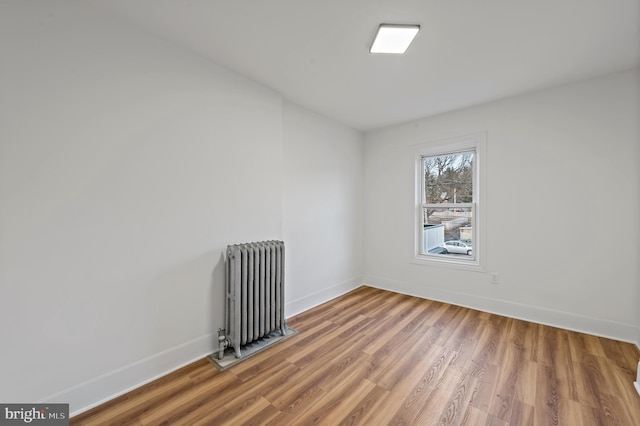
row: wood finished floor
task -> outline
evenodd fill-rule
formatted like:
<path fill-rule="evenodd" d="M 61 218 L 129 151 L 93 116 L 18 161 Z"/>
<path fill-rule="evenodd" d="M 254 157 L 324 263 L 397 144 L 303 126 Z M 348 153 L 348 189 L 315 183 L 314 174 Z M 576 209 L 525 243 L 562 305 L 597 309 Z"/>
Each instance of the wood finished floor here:
<path fill-rule="evenodd" d="M 298 334 L 222 372 L 207 360 L 201 360 L 71 419 L 72 425 L 400 425 L 640 425 L 640 399 L 633 386 L 639 353 L 634 345 L 362 286 L 356 290 L 290 319 L 289 325 L 298 330 Z"/>

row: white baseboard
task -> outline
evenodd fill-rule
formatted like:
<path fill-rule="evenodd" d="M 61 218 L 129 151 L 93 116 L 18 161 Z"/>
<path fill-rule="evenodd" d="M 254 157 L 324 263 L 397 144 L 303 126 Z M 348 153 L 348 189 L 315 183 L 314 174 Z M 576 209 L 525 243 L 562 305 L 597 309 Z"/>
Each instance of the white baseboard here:
<path fill-rule="evenodd" d="M 294 300 L 285 305 L 286 316 L 290 317 L 355 289 L 364 284 L 378 288 L 457 305 L 511 317 L 582 332 L 637 344 L 638 328 L 628 324 L 596 319 L 573 314 L 495 299 L 429 288 L 425 288 L 418 294 L 407 286 L 401 283 L 378 277 L 368 276 L 359 276 L 340 284 Z M 46 403 L 70 403 L 70 415 L 74 416 L 128 392 L 206 356 L 217 350 L 214 344 L 217 340 L 216 336 L 209 334 L 184 343 L 47 397 L 37 402 Z M 640 393 L 639 385 L 636 381 L 634 384 Z"/>
<path fill-rule="evenodd" d="M 215 351 L 214 344 L 217 340 L 217 336 L 210 334 L 192 340 L 90 380 L 42 399 L 39 403 L 70 403 L 70 416 L 74 416 L 117 397 L 167 374 L 193 362 L 203 358 Z"/>
<path fill-rule="evenodd" d="M 216 351 L 217 336 L 208 334 L 176 346 L 75 386 L 44 398 L 37 402 L 44 403 L 70 403 L 70 416 L 74 416 L 115 398 L 165 375 L 182 367 L 207 356 Z M 362 285 L 362 275 L 334 286 L 285 304 L 285 310 L 287 317 L 295 315 L 350 291 Z"/>
<path fill-rule="evenodd" d="M 418 291 L 409 284 L 374 276 L 364 276 L 365 285 L 396 292 L 465 307 L 509 317 L 598 336 L 631 343 L 638 345 L 638 329 L 635 325 L 591 317 L 545 308 L 497 299 L 427 287 L 422 288 Z"/>
<path fill-rule="evenodd" d="M 359 276 L 337 285 L 303 297 L 301 297 L 285 304 L 285 314 L 287 318 L 298 314 L 346 293 L 360 287 L 363 283 L 363 276 Z"/>

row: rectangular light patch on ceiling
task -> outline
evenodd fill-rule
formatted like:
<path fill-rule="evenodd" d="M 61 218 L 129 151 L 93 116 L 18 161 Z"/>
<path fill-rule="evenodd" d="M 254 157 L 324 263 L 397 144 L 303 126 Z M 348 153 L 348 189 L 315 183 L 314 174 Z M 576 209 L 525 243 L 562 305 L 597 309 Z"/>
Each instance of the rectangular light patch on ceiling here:
<path fill-rule="evenodd" d="M 401 54 L 405 53 L 407 49 L 417 34 L 420 28 L 419 25 L 382 24 L 380 25 L 377 32 L 370 49 L 370 53 L 380 53 Z"/>

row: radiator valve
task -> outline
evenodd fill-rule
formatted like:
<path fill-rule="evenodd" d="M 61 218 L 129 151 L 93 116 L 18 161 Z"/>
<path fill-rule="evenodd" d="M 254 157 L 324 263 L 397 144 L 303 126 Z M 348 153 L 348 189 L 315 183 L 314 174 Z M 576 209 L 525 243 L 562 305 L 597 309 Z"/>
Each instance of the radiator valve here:
<path fill-rule="evenodd" d="M 229 340 L 226 336 L 226 330 L 219 327 L 218 332 L 218 340 L 219 350 L 218 359 L 221 360 L 224 358 L 224 353 L 225 349 L 229 346 Z"/>

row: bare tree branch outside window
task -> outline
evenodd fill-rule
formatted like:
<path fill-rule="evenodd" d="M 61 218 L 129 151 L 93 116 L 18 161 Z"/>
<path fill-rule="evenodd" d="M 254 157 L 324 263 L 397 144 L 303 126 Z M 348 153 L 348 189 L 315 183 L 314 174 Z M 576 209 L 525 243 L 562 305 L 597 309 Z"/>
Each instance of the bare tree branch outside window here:
<path fill-rule="evenodd" d="M 474 152 L 463 152 L 453 154 L 425 157 L 424 160 L 425 182 L 425 204 L 469 203 L 473 201 L 473 166 Z"/>

